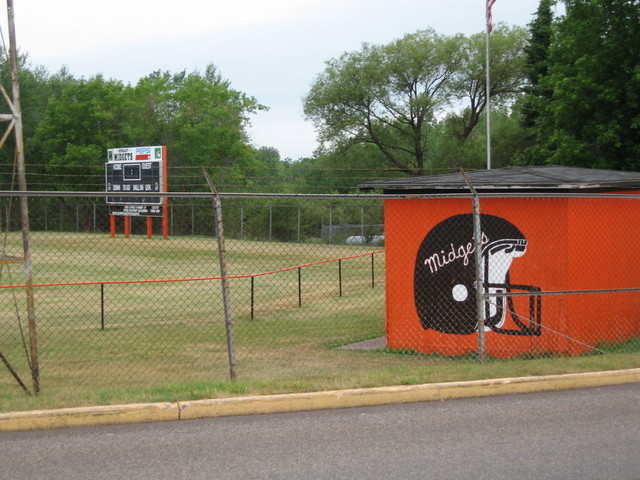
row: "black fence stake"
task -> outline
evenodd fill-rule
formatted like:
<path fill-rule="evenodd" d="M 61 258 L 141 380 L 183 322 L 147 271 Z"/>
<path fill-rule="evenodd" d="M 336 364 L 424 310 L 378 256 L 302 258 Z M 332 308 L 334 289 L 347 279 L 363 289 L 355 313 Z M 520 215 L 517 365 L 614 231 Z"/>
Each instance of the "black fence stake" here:
<path fill-rule="evenodd" d="M 104 313 L 104 285 L 102 282 L 101 285 L 101 330 L 105 330 Z"/>
<path fill-rule="evenodd" d="M 372 253 L 371 256 L 371 281 L 372 279 L 371 286 L 373 288 L 375 288 L 375 270 L 374 257 L 375 253 Z"/>
<path fill-rule="evenodd" d="M 302 293 L 301 274 L 301 269 L 299 266 L 298 271 L 298 304 L 300 308 L 302 305 Z"/>
<path fill-rule="evenodd" d="M 250 317 L 252 321 L 254 318 L 254 278 L 256 277 L 251 276 L 251 290 L 250 307 L 251 311 L 250 312 Z"/>

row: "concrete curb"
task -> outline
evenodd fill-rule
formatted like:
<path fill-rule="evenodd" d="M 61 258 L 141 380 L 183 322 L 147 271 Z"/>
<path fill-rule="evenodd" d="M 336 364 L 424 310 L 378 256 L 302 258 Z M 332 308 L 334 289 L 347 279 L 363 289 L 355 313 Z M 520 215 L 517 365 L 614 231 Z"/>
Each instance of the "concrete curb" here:
<path fill-rule="evenodd" d="M 175 420 L 179 419 L 179 407 L 177 403 L 149 403 L 147 404 L 135 404 L 104 406 L 66 408 L 50 410 L 41 410 L 4 413 L 0 413 L 0 432 L 27 430 L 43 430 L 63 428 L 151 422 Z"/>
<path fill-rule="evenodd" d="M 407 386 L 398 386 L 291 394 L 226 398 L 168 403 L 156 403 L 70 408 L 51 410 L 30 411 L 0 414 L 0 432 L 138 423 L 272 413 L 277 413 L 430 401 L 475 397 L 572 389 L 631 383 L 640 383 L 640 368 L 625 370 L 529 377 L 521 377 Z"/>

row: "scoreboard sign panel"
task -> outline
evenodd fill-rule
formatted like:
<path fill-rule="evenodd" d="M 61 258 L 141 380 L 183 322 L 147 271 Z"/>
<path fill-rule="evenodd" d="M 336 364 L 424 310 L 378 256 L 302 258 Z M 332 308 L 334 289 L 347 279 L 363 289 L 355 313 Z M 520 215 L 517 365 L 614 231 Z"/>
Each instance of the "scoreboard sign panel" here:
<path fill-rule="evenodd" d="M 162 191 L 162 171 L 160 161 L 145 161 L 143 162 L 110 162 L 106 164 L 106 176 L 107 192 L 115 195 L 107 197 L 107 203 L 112 204 L 162 204 L 162 197 L 152 195 Z M 140 193 L 142 196 L 118 196 L 117 193 Z"/>
<path fill-rule="evenodd" d="M 109 205 L 109 214 L 117 216 L 136 216 L 159 217 L 163 216 L 163 205 L 150 205 L 130 204 L 125 205 Z"/>
<path fill-rule="evenodd" d="M 162 147 L 158 146 L 148 147 L 116 148 L 108 150 L 108 161 L 105 166 L 106 186 L 106 192 L 114 194 L 106 199 L 110 207 L 110 215 L 137 216 L 162 216 L 163 197 L 153 195 L 164 192 Z M 139 192 L 140 196 L 126 196 L 118 195 L 119 193 L 134 194 Z"/>

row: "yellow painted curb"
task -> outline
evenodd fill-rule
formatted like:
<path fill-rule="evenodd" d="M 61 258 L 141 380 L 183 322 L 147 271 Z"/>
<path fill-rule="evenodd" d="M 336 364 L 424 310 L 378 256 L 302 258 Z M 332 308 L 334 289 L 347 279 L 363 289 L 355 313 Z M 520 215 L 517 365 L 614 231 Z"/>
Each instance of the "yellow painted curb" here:
<path fill-rule="evenodd" d="M 211 418 L 225 416 L 287 412 L 417 402 L 520 393 L 525 393 L 640 382 L 640 369 L 534 377 L 524 377 L 406 386 L 398 386 L 292 394 L 204 400 L 180 402 L 180 419 Z"/>
<path fill-rule="evenodd" d="M 227 398 L 168 403 L 155 403 L 86 407 L 6 413 L 0 415 L 0 432 L 136 423 L 258 414 L 290 412 L 430 401 L 509 394 L 539 392 L 631 383 L 640 383 L 640 368 L 625 370 L 530 377 L 522 377 L 404 386 L 398 386 L 291 394 Z"/>
<path fill-rule="evenodd" d="M 177 403 L 148 403 L 144 404 L 136 404 L 105 406 L 67 408 L 51 410 L 42 410 L 7 413 L 0 413 L 0 432 L 27 430 L 40 430 L 76 427 L 166 421 L 179 419 L 179 409 Z"/>

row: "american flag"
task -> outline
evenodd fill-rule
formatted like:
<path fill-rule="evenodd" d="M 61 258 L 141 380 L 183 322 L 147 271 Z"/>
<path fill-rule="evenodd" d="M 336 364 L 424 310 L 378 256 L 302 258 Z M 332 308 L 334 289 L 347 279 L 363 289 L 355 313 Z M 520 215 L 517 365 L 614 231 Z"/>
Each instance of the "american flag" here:
<path fill-rule="evenodd" d="M 491 33 L 493 29 L 492 20 L 492 16 L 491 9 L 496 0 L 487 0 L 487 10 L 486 14 L 487 18 L 487 28 L 489 33 Z"/>

